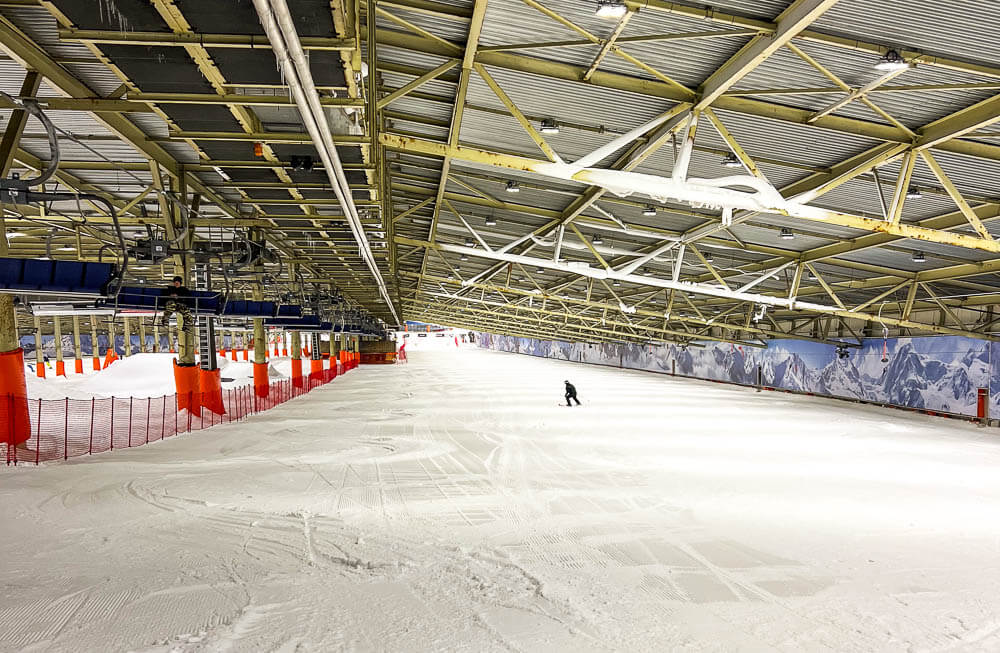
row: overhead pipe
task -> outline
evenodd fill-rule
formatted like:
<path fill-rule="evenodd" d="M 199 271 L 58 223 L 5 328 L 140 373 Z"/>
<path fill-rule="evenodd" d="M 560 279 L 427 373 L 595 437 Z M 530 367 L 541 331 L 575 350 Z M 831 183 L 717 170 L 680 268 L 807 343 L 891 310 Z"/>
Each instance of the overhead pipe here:
<path fill-rule="evenodd" d="M 376 282 L 381 296 L 386 303 L 395 320 L 400 320 L 366 237 L 324 112 L 300 41 L 285 0 L 254 0 L 255 8 L 306 128 L 322 160 L 333 189 L 345 213 L 345 217 L 359 247 L 359 251 Z"/>

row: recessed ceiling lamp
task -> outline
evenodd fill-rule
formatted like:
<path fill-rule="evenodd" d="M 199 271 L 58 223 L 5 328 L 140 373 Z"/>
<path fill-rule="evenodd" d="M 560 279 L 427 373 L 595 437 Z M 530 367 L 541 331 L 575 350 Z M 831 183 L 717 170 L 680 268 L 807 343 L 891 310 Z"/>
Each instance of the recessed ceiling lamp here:
<path fill-rule="evenodd" d="M 724 158 L 720 164 L 724 167 L 733 168 L 737 168 L 742 166 L 742 164 L 735 154 L 729 152 Z"/>
<path fill-rule="evenodd" d="M 926 262 L 926 258 L 924 252 L 920 251 L 914 251 L 912 255 L 912 261 L 917 263 L 921 263 Z"/>
<path fill-rule="evenodd" d="M 918 199 L 922 198 L 922 193 L 919 188 L 914 186 L 910 186 L 906 192 L 906 199 Z"/>
<path fill-rule="evenodd" d="M 620 0 L 598 0 L 597 4 L 596 15 L 603 18 L 621 18 L 627 13 L 628 9 L 624 2 Z"/>
<path fill-rule="evenodd" d="M 592 241 L 591 241 L 593 245 L 599 245 L 603 244 L 603 240 L 600 235 L 595 234 L 592 238 Z"/>
<path fill-rule="evenodd" d="M 510 193 L 516 193 L 520 192 L 519 183 L 515 181 L 511 180 L 506 183 L 506 191 Z"/>
<path fill-rule="evenodd" d="M 559 134 L 559 127 L 555 120 L 551 118 L 543 118 L 540 123 L 539 131 L 544 134 Z"/>
<path fill-rule="evenodd" d="M 905 60 L 896 50 L 888 50 L 884 55 L 880 57 L 878 61 L 873 67 L 877 70 L 889 72 L 910 68 L 914 66 L 914 64 Z"/>
<path fill-rule="evenodd" d="M 780 238 L 786 240 L 791 240 L 795 238 L 795 236 L 791 229 L 787 228 L 781 228 L 780 233 Z"/>
<path fill-rule="evenodd" d="M 642 215 L 648 217 L 655 217 L 657 214 L 656 206 L 648 205 L 643 209 Z"/>

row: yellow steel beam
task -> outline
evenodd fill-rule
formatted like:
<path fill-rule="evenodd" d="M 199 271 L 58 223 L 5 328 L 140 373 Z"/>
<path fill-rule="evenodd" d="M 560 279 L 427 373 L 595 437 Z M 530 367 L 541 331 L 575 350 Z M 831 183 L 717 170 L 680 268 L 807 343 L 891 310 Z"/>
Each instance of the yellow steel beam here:
<path fill-rule="evenodd" d="M 260 35 L 201 33 L 193 31 L 167 32 L 92 30 L 72 28 L 58 28 L 58 35 L 61 40 L 99 44 L 157 46 L 163 47 L 176 46 L 180 47 L 192 45 L 204 48 L 225 48 L 258 49 L 271 47 L 267 37 Z M 347 51 L 355 49 L 357 42 L 353 39 L 302 36 L 300 40 L 305 50 Z"/>
<path fill-rule="evenodd" d="M 377 105 L 377 109 L 382 109 L 394 101 L 404 96 L 428 82 L 438 77 L 442 74 L 453 68 L 458 64 L 458 60 L 450 60 L 420 76 L 386 96 L 378 100 Z"/>
<path fill-rule="evenodd" d="M 981 237 L 993 240 L 993 237 L 954 184 L 928 150 L 920 150 L 920 154 L 961 212 Z"/>
<path fill-rule="evenodd" d="M 839 0 L 796 0 L 778 16 L 773 33 L 763 36 L 755 36 L 750 42 L 706 80 L 699 89 L 701 97 L 695 106 L 695 110 L 701 110 L 711 105 L 726 91 L 752 71 L 835 4 Z"/>
<path fill-rule="evenodd" d="M 486 83 L 536 144 L 550 162 L 555 162 L 561 160 L 558 155 L 538 132 L 510 98 L 481 64 L 474 64 L 474 69 Z"/>

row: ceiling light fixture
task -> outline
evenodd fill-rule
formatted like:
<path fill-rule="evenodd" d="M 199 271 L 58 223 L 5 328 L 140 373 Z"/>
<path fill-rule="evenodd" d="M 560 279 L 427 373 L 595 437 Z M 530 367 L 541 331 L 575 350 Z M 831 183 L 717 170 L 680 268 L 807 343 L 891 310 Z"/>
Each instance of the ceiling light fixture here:
<path fill-rule="evenodd" d="M 559 127 L 555 120 L 551 118 L 543 118 L 540 123 L 539 131 L 544 134 L 559 134 Z"/>
<path fill-rule="evenodd" d="M 495 218 L 493 217 L 486 217 L 484 223 L 487 226 L 496 226 L 497 223 Z"/>
<path fill-rule="evenodd" d="M 520 192 L 520 187 L 518 182 L 511 180 L 506 183 L 506 191 L 510 193 L 516 193 Z"/>
<path fill-rule="evenodd" d="M 540 268 L 536 268 L 535 272 L 538 274 L 542 274 L 546 271 L 544 270 L 546 269 L 538 267 Z"/>
<path fill-rule="evenodd" d="M 613 287 L 619 287 L 621 286 L 621 282 L 617 280 L 614 280 L 612 284 Z"/>
<path fill-rule="evenodd" d="M 885 54 L 879 58 L 878 62 L 873 66 L 877 70 L 889 72 L 910 68 L 914 66 L 911 62 L 907 62 L 896 50 L 887 50 Z"/>
<path fill-rule="evenodd" d="M 919 199 L 923 197 L 920 189 L 914 186 L 910 186 L 906 192 L 906 199 Z"/>
<path fill-rule="evenodd" d="M 791 240 L 795 238 L 795 236 L 791 229 L 787 228 L 781 228 L 780 233 L 780 238 L 786 240 Z"/>
<path fill-rule="evenodd" d="M 735 154 L 729 152 L 724 158 L 721 163 L 722 167 L 735 168 L 741 167 L 742 164 Z"/>
<path fill-rule="evenodd" d="M 655 217 L 657 214 L 656 206 L 648 205 L 643 209 L 642 215 L 648 217 Z"/>
<path fill-rule="evenodd" d="M 463 261 L 468 261 L 468 256 L 464 255 L 464 254 L 460 256 L 460 260 Z"/>
<path fill-rule="evenodd" d="M 912 261 L 916 263 L 922 263 L 926 262 L 926 258 L 924 252 L 920 251 L 914 251 L 912 255 Z"/>
<path fill-rule="evenodd" d="M 604 18 L 621 18 L 627 13 L 628 9 L 625 3 L 620 0 L 598 0 L 595 14 L 599 17 Z"/>
<path fill-rule="evenodd" d="M 714 261 L 714 255 L 710 252 L 705 252 L 703 256 L 704 256 L 705 260 L 710 263 Z"/>
<path fill-rule="evenodd" d="M 603 244 L 603 239 L 598 235 L 594 235 L 591 241 L 593 245 L 599 245 Z"/>
<path fill-rule="evenodd" d="M 471 248 L 475 247 L 475 243 L 471 240 L 466 240 L 465 243 L 465 247 Z"/>

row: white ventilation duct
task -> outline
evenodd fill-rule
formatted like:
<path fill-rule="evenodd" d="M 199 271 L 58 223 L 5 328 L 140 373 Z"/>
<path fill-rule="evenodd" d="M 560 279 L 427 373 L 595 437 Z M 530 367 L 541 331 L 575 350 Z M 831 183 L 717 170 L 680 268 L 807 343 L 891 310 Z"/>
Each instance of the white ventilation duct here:
<path fill-rule="evenodd" d="M 397 322 L 400 320 L 376 262 L 352 197 L 343 167 L 336 150 L 331 130 L 317 92 L 306 57 L 285 0 L 254 0 L 254 5 L 286 82 L 294 99 L 304 124 L 322 160 L 333 189 L 343 209 L 349 226 L 358 245 L 361 256 L 376 281 L 380 294 Z"/>

